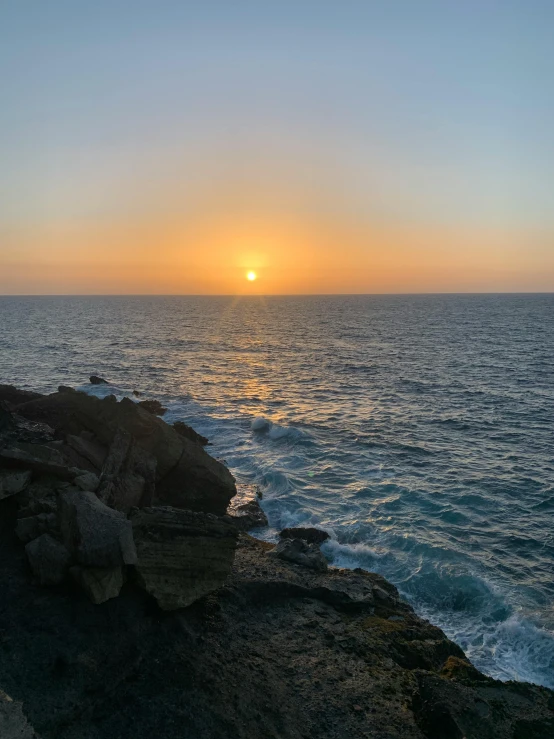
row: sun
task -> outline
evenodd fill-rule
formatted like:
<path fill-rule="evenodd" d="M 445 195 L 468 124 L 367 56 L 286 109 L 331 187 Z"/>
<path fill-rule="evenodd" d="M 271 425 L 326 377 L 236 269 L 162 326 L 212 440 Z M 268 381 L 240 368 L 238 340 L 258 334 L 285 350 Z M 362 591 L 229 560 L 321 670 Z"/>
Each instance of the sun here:
<path fill-rule="evenodd" d="M 249 271 L 246 275 L 247 280 L 254 282 L 257 278 L 257 276 L 256 272 L 252 271 Z"/>

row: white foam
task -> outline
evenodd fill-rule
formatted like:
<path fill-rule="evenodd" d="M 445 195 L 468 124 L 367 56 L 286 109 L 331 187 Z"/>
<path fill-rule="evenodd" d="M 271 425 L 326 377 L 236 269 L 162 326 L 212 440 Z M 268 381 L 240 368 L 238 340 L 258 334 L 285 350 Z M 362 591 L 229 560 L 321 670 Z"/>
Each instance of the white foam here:
<path fill-rule="evenodd" d="M 261 416 L 254 418 L 251 423 L 251 427 L 252 431 L 257 432 L 266 432 L 271 428 L 272 424 L 269 420 Z"/>

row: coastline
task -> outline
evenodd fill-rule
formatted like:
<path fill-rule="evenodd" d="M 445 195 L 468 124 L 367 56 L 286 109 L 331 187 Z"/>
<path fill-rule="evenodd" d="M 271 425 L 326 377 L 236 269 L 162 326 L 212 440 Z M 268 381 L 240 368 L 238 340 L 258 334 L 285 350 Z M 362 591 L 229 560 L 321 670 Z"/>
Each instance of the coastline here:
<path fill-rule="evenodd" d="M 15 493 L 2 500 L 1 579 L 5 599 L 0 614 L 1 648 L 0 687 L 11 700 L 0 702 L 0 727 L 13 719 L 15 709 L 28 720 L 28 736 L 95 739 L 150 736 L 177 737 L 425 737 L 429 739 L 467 737 L 543 738 L 554 732 L 554 691 L 525 683 L 495 681 L 476 670 L 461 651 L 441 630 L 417 616 L 389 582 L 372 572 L 331 568 L 321 573 L 271 555 L 275 546 L 239 533 L 233 563 L 224 582 L 183 609 L 165 611 L 129 577 L 117 596 L 95 606 L 69 581 L 45 588 L 30 576 L 24 548 L 14 532 L 21 503 Z M 4 414 L 37 418 L 20 404 L 11 404 Z M 11 432 L 10 445 L 21 442 L 21 427 Z M 118 403 L 94 400 L 111 414 Z M 170 428 L 158 418 L 155 427 L 163 434 Z M 60 439 L 38 445 L 60 449 Z M 152 420 L 141 412 L 138 418 L 146 424 Z M 24 432 L 37 433 L 36 424 Z"/>

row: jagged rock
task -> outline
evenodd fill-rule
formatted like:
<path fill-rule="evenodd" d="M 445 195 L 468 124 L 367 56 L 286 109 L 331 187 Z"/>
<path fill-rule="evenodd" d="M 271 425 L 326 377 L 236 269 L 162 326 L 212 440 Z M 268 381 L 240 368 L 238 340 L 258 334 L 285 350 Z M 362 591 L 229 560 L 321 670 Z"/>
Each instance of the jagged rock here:
<path fill-rule="evenodd" d="M 75 472 L 64 464 L 64 461 L 60 454 L 53 448 L 37 444 L 18 443 L 6 448 L 0 450 L 0 460 L 5 466 L 30 469 L 34 472 L 38 472 L 51 474 L 63 480 L 73 480 L 75 476 Z"/>
<path fill-rule="evenodd" d="M 209 440 L 205 437 L 197 432 L 189 425 L 181 421 L 178 421 L 173 424 L 173 427 L 178 434 L 195 442 L 205 446 L 209 444 Z"/>
<path fill-rule="evenodd" d="M 113 510 L 96 497 L 94 493 L 83 491 L 70 491 L 60 495 L 59 514 L 60 529 L 64 543 L 80 565 L 92 567 L 116 567 L 123 564 L 136 564 L 136 555 L 131 524 L 121 512 Z"/>
<path fill-rule="evenodd" d="M 215 516 L 163 506 L 132 511 L 131 518 L 138 559 L 135 569 L 138 583 L 155 598 L 162 609 L 169 610 L 186 607 L 203 596 L 217 589 L 225 582 L 232 565 L 236 546 L 237 532 L 233 525 Z"/>
<path fill-rule="evenodd" d="M 232 521 L 239 531 L 247 532 L 251 529 L 264 527 L 268 525 L 268 520 L 257 499 L 255 499 L 232 508 L 229 512 L 229 516 Z"/>
<path fill-rule="evenodd" d="M 22 471 L 6 470 L 0 470 L 0 500 L 22 492 L 28 485 L 31 479 L 31 472 L 27 470 Z"/>
<path fill-rule="evenodd" d="M 94 437 L 90 438 L 93 435 L 85 433 L 79 436 L 71 434 L 66 435 L 66 441 L 68 445 L 82 457 L 86 459 L 100 472 L 107 456 L 107 450 L 105 446 L 94 440 Z"/>
<path fill-rule="evenodd" d="M 41 398 L 43 395 L 36 392 L 26 390 L 22 390 L 10 385 L 0 384 L 0 401 L 4 401 L 8 403 L 12 406 L 16 406 L 27 402 Z"/>
<path fill-rule="evenodd" d="M 319 529 L 311 527 L 297 527 L 293 528 L 284 528 L 279 534 L 280 538 L 285 539 L 301 539 L 305 541 L 309 544 L 315 544 L 319 545 L 331 537 L 328 533 Z"/>
<path fill-rule="evenodd" d="M 70 564 L 71 558 L 70 554 L 64 545 L 49 535 L 45 533 L 27 544 L 25 549 L 31 570 L 41 585 L 53 585 L 61 583 L 65 578 Z"/>
<path fill-rule="evenodd" d="M 26 417 L 47 422 L 59 432 L 81 436 L 83 431 L 91 432 L 102 445 L 110 446 L 118 429 L 126 431 L 132 436 L 138 445 L 156 458 L 156 496 L 161 502 L 184 508 L 224 515 L 230 500 L 236 493 L 234 478 L 225 466 L 208 455 L 200 445 L 181 435 L 162 420 L 146 412 L 130 399 L 124 398 L 120 403 L 95 398 L 82 393 L 57 393 L 23 405 L 17 410 Z"/>
<path fill-rule="evenodd" d="M 110 383 L 105 379 L 95 375 L 91 375 L 89 379 L 90 383 L 94 385 L 106 384 Z"/>
<path fill-rule="evenodd" d="M 282 539 L 273 550 L 268 553 L 270 556 L 277 557 L 290 562 L 301 565 L 308 568 L 323 572 L 328 569 L 328 564 L 324 556 L 317 545 L 308 543 L 301 539 Z"/>
<path fill-rule="evenodd" d="M 139 447 L 128 432 L 119 429 L 115 436 L 104 464 L 97 492 L 98 497 L 111 507 L 126 512 L 133 507 L 143 507 L 152 503 L 155 488 L 156 468 L 156 461 L 155 457 Z"/>
<path fill-rule="evenodd" d="M 15 533 L 20 540 L 25 543 L 29 542 L 46 533 L 50 534 L 58 532 L 57 514 L 53 512 L 49 513 L 42 512 L 35 515 L 18 518 L 15 529 Z"/>
<path fill-rule="evenodd" d="M 138 405 L 144 410 L 154 415 L 162 416 L 166 413 L 168 409 L 162 405 L 159 401 L 155 400 L 146 400 L 138 402 Z"/>
<path fill-rule="evenodd" d="M 98 476 L 90 472 L 86 472 L 74 478 L 74 483 L 80 490 L 86 491 L 95 492 L 97 489 L 100 483 Z"/>
<path fill-rule="evenodd" d="M 85 568 L 77 566 L 71 568 L 71 574 L 90 599 L 95 604 L 100 604 L 119 595 L 121 589 L 124 583 L 124 571 L 123 567 L 106 568 Z"/>
<path fill-rule="evenodd" d="M 19 701 L 15 701 L 0 689 L 0 735 L 1 739 L 40 739 L 28 722 L 22 710 L 22 705 Z"/>

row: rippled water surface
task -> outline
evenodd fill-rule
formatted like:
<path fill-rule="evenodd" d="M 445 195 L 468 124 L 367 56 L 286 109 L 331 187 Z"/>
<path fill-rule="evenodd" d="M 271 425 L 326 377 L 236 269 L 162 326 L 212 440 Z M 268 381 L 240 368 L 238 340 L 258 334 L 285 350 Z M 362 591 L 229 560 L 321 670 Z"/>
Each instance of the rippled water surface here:
<path fill-rule="evenodd" d="M 333 534 L 323 550 L 335 565 L 370 568 L 388 577 L 423 615 L 442 627 L 483 671 L 502 679 L 523 679 L 554 686 L 554 295 L 501 295 L 495 296 L 366 296 L 245 298 L 211 297 L 92 297 L 0 298 L 0 381 L 48 392 L 63 383 L 81 387 L 90 373 L 106 376 L 114 386 L 87 390 L 123 395 L 135 388 L 168 404 L 167 421 L 185 419 L 213 440 L 212 454 L 225 459 L 238 479 L 260 483 L 271 528 L 258 534 L 270 539 L 283 525 L 318 524 Z"/>

